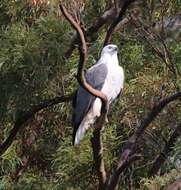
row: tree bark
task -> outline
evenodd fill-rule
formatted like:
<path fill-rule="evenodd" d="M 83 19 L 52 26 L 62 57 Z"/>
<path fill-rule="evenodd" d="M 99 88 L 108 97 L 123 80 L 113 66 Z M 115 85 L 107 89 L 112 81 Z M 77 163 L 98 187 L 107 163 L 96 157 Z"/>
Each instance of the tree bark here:
<path fill-rule="evenodd" d="M 135 148 L 136 150 L 136 145 L 139 141 L 145 130 L 149 125 L 163 109 L 164 107 L 173 101 L 178 100 L 176 99 L 181 99 L 181 92 L 178 92 L 168 97 L 161 100 L 158 104 L 153 107 L 151 111 L 140 123 L 140 125 L 136 127 L 137 129 L 134 134 L 130 137 L 126 143 L 122 153 L 119 160 L 116 170 L 115 170 L 110 178 L 108 185 L 107 190 L 114 190 L 116 187 L 118 183 L 120 174 L 121 174 L 123 170 L 122 168 L 126 165 L 126 167 L 124 167 L 124 169 L 128 167 L 130 164 L 126 164 L 126 162 L 130 163 L 132 162 L 127 162 L 134 156 Z"/>

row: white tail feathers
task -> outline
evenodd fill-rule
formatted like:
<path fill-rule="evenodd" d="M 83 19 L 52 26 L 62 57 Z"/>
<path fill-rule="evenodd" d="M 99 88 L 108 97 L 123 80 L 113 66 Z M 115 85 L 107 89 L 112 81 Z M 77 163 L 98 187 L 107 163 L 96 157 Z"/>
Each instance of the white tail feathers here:
<path fill-rule="evenodd" d="M 83 127 L 79 127 L 76 133 L 74 144 L 74 145 L 78 145 L 80 142 L 80 141 L 84 136 L 86 129 L 82 126 Z"/>
<path fill-rule="evenodd" d="M 74 144 L 74 145 L 78 145 L 79 144 L 81 139 L 83 138 L 86 131 L 95 121 L 97 116 L 98 118 L 100 115 L 101 103 L 100 99 L 96 98 L 96 99 L 93 106 L 87 114 L 81 123 L 76 133 Z"/>
<path fill-rule="evenodd" d="M 83 138 L 86 131 L 90 126 L 90 125 L 94 123 L 95 119 L 95 117 L 93 117 L 93 115 L 89 112 L 82 122 L 81 123 L 76 133 L 75 140 L 74 144 L 77 145 L 79 144 L 81 139 Z"/>

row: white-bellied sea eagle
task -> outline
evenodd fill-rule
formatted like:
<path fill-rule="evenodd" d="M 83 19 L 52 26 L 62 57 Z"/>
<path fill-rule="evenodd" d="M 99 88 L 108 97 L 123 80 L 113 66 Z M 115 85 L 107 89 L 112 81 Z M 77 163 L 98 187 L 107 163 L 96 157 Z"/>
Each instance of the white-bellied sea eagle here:
<path fill-rule="evenodd" d="M 89 69 L 87 71 L 85 75 L 87 82 L 94 88 L 101 91 L 107 96 L 110 105 L 119 95 L 123 88 L 124 78 L 124 73 L 123 69 L 119 64 L 117 53 L 118 49 L 116 45 L 110 44 L 103 48 L 101 52 L 101 56 L 97 63 Z M 73 145 L 79 144 L 80 140 L 82 139 L 84 135 L 86 130 L 96 121 L 96 118 L 100 116 L 101 112 L 101 102 L 100 98 L 97 98 L 92 95 L 82 87 L 80 86 L 77 91 L 73 101 L 73 113 L 72 117 L 73 131 Z"/>

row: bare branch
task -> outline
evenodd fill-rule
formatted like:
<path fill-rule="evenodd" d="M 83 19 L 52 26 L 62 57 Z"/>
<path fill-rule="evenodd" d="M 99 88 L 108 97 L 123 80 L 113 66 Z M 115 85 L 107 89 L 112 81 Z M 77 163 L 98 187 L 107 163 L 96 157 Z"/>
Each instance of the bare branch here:
<path fill-rule="evenodd" d="M 150 177 L 156 175 L 164 162 L 165 162 L 169 155 L 169 154 L 173 149 L 173 147 L 175 143 L 179 136 L 181 136 L 181 123 L 180 123 L 175 130 L 166 144 L 163 150 L 160 154 L 156 159 L 153 164 L 149 172 L 149 175 Z"/>
<path fill-rule="evenodd" d="M 126 143 L 122 153 L 116 169 L 112 175 L 109 182 L 108 189 L 108 190 L 112 189 L 111 190 L 115 189 L 117 184 L 118 184 L 119 177 L 121 173 L 123 170 L 121 169 L 130 158 L 131 157 L 132 157 L 135 151 L 136 145 L 140 139 L 143 134 L 145 130 L 149 125 L 163 109 L 164 107 L 173 101 L 178 100 L 176 99 L 181 99 L 181 91 L 161 100 L 158 104 L 154 106 L 149 114 L 141 121 L 139 126 L 137 126 L 137 129 L 134 134 L 130 137 Z"/>
<path fill-rule="evenodd" d="M 103 157 L 103 146 L 101 136 L 101 128 L 96 128 L 93 133 L 93 136 L 91 140 L 93 150 L 93 154 L 95 163 L 95 166 L 96 168 L 99 181 L 99 185 L 98 190 L 104 189 L 106 185 L 106 180 L 107 178 L 105 168 Z"/>
<path fill-rule="evenodd" d="M 112 175 L 110 179 L 110 183 L 108 185 L 106 190 L 114 190 L 116 188 L 119 178 L 120 174 L 127 168 L 135 161 L 139 159 L 140 159 L 141 155 L 137 154 L 130 156 L 123 164 L 119 166 L 119 164 L 115 171 L 114 175 Z"/>
<path fill-rule="evenodd" d="M 129 5 L 135 1 L 136 0 L 125 0 L 123 3 L 121 10 L 117 18 L 113 21 L 108 30 L 105 38 L 104 45 L 104 46 L 108 44 L 109 42 L 110 44 L 111 38 L 111 37 L 116 27 L 121 20 L 122 20 L 123 16 L 128 8 Z"/>
<path fill-rule="evenodd" d="M 95 23 L 89 28 L 87 29 L 89 30 L 85 31 L 85 36 L 88 37 L 92 35 L 94 33 L 98 32 L 98 31 L 103 25 L 112 20 L 116 18 L 116 14 L 115 7 L 111 7 L 110 9 L 106 10 L 103 14 L 103 15 L 98 18 L 97 19 Z M 66 51 L 65 56 L 67 58 L 69 58 L 73 51 L 76 47 L 76 44 L 80 43 L 79 42 L 78 34 L 77 36 L 76 34 L 72 39 L 72 41 L 70 45 L 68 50 Z"/>
<path fill-rule="evenodd" d="M 60 4 L 60 8 L 63 14 L 77 32 L 79 36 L 80 40 L 79 51 L 80 56 L 78 68 L 77 77 L 79 84 L 91 94 L 96 97 L 100 98 L 102 102 L 101 112 L 101 116 L 98 118 L 97 125 L 94 132 L 94 136 L 92 140 L 92 145 L 93 149 L 94 159 L 96 166 L 99 182 L 99 189 L 102 189 L 106 180 L 106 172 L 104 167 L 104 163 L 102 159 L 102 154 L 103 146 L 101 140 L 101 134 L 100 132 L 104 124 L 107 113 L 108 107 L 108 103 L 107 96 L 103 93 L 100 91 L 95 89 L 90 85 L 87 82 L 85 78 L 84 73 L 85 64 L 87 60 L 87 47 L 83 31 L 82 30 L 78 23 L 76 23 L 74 19 L 70 15 L 62 4 Z"/>
<path fill-rule="evenodd" d="M 14 126 L 10 132 L 9 136 L 7 138 L 0 146 L 0 156 L 10 147 L 16 136 L 19 131 L 27 121 L 33 117 L 37 112 L 43 109 L 50 107 L 59 103 L 66 102 L 70 101 L 72 99 L 73 95 L 72 93 L 71 95 L 56 97 L 52 99 L 43 101 L 43 102 L 35 106 L 34 106 L 28 111 L 22 114 L 15 122 Z"/>
<path fill-rule="evenodd" d="M 104 111 L 105 109 L 107 113 L 107 97 L 100 91 L 95 89 L 90 85 L 87 83 L 85 78 L 84 73 L 85 64 L 87 60 L 87 48 L 85 38 L 83 32 L 81 28 L 74 20 L 71 15 L 70 15 L 62 4 L 60 4 L 60 8 L 65 17 L 70 23 L 77 32 L 79 36 L 81 43 L 81 47 L 79 47 L 80 58 L 79 61 L 77 76 L 77 79 L 80 85 L 84 88 L 95 97 L 99 97 L 101 99 L 103 106 L 102 105 Z"/>

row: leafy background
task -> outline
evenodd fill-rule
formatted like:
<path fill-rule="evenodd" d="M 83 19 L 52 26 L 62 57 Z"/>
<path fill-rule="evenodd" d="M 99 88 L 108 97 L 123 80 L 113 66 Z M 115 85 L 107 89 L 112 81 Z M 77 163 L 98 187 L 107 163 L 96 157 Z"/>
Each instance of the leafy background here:
<path fill-rule="evenodd" d="M 60 13 L 57 0 L 53 0 L 35 5 L 30 1 L 1 0 L 0 9 L 0 143 L 7 137 L 16 119 L 25 111 L 29 110 L 33 104 L 37 104 L 42 100 L 73 92 L 78 85 L 75 79 L 79 55 L 76 49 L 68 60 L 64 57 L 66 50 L 70 47 L 71 38 L 74 33 L 72 28 Z M 93 131 L 88 132 L 79 147 L 73 147 L 71 137 L 72 132 L 71 123 L 71 103 L 63 103 L 41 111 L 35 115 L 33 119 L 29 120 L 19 133 L 10 148 L 0 157 L 0 190 L 42 190 L 46 189 L 57 190 L 63 189 L 67 190 L 94 189 L 98 182 L 92 156 L 90 140 Z M 165 95 L 170 95 L 181 87 L 181 79 L 179 74 L 175 80 L 175 77 L 153 51 L 147 42 L 140 37 L 134 27 L 128 25 L 122 30 L 113 35 L 113 41 L 119 48 L 119 60 L 125 71 L 126 78 L 124 92 L 120 100 L 115 103 L 109 114 L 109 122 L 106 126 L 103 135 L 105 163 L 108 171 L 113 169 L 116 165 L 124 143 L 132 133 L 139 122 L 151 108 L 153 102 L 158 102 L 160 95 L 160 90 L 164 84 L 165 90 Z M 141 143 L 142 159 L 136 162 L 122 174 L 120 182 L 120 189 L 162 189 L 180 176 L 180 157 L 181 139 L 177 142 L 171 155 L 162 167 L 160 172 L 161 176 L 148 179 L 148 171 L 154 159 L 160 152 L 175 127 L 181 119 L 181 109 L 180 102 L 175 102 L 166 107 L 149 127 Z M 87 0 L 84 12 L 83 19 L 86 26 L 91 26 L 97 19 L 110 5 L 110 1 L 104 0 L 93 1 Z M 181 52 L 180 29 L 172 30 L 173 25 L 165 29 L 167 43 L 173 58 L 173 62 L 181 71 Z M 104 25 L 97 34 L 93 34 L 89 40 L 89 54 L 87 67 L 93 65 L 99 57 L 108 25 Z M 150 13 L 143 2 L 138 5 L 141 15 L 150 26 L 156 24 L 153 30 L 159 34 L 160 29 L 157 25 L 161 19 L 161 6 L 159 1 L 155 1 L 154 11 Z M 178 18 L 181 24 L 179 13 L 181 5 L 180 1 L 169 1 L 164 19 Z M 155 46 L 161 46 L 157 40 Z"/>

